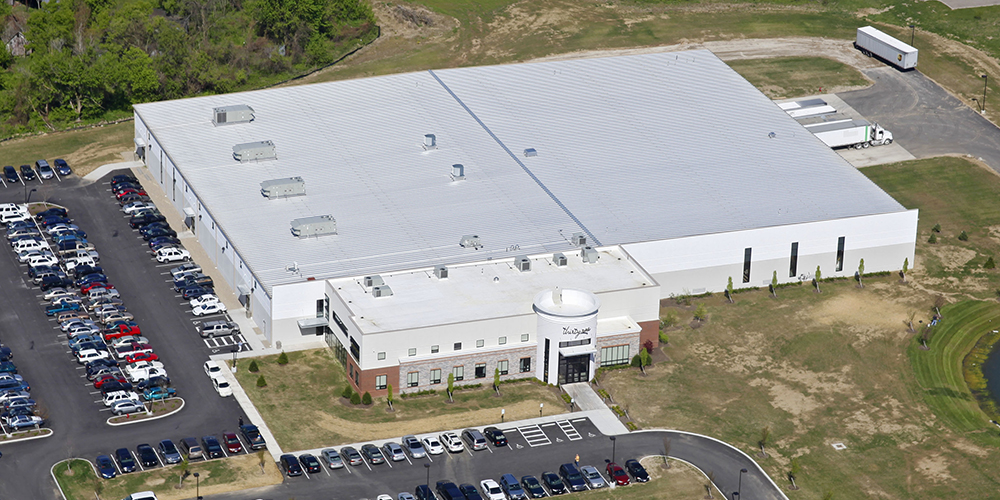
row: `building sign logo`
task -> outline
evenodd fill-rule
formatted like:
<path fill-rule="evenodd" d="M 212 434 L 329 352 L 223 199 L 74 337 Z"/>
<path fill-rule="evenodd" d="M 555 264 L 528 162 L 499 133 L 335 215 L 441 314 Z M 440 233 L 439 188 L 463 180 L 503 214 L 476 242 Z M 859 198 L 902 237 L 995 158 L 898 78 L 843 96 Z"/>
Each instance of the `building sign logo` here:
<path fill-rule="evenodd" d="M 576 338 L 583 336 L 589 336 L 591 328 L 587 327 L 582 329 L 578 328 L 564 327 L 563 330 L 563 335 L 572 335 Z"/>

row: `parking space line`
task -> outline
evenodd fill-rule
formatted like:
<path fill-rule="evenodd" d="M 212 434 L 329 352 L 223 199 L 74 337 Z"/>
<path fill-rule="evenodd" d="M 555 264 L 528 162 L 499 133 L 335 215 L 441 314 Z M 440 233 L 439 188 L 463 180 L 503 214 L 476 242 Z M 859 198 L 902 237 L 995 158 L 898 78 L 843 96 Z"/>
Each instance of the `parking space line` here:
<path fill-rule="evenodd" d="M 134 451 L 130 450 L 129 451 L 136 463 L 139 467 L 141 471 L 145 471 L 145 469 L 142 465 Z"/>
<path fill-rule="evenodd" d="M 575 423 L 579 422 L 583 422 L 589 420 L 586 418 L 580 418 L 571 420 L 569 421 Z"/>
<path fill-rule="evenodd" d="M 326 473 L 329 478 L 331 475 L 328 467 L 324 465 L 322 468 Z"/>
<path fill-rule="evenodd" d="M 349 474 L 353 474 L 352 470 L 351 472 L 351 467 L 354 467 L 347 464 L 345 464 L 344 468 Z"/>
<path fill-rule="evenodd" d="M 369 471 L 372 471 L 372 469 L 367 460 L 363 460 L 364 465 L 365 464 Z"/>
<path fill-rule="evenodd" d="M 434 462 L 429 453 L 427 453 L 426 456 L 427 459 L 432 463 Z"/>
<path fill-rule="evenodd" d="M 404 453 L 404 457 L 411 466 L 412 464 L 412 460 L 411 462 L 409 456 Z"/>

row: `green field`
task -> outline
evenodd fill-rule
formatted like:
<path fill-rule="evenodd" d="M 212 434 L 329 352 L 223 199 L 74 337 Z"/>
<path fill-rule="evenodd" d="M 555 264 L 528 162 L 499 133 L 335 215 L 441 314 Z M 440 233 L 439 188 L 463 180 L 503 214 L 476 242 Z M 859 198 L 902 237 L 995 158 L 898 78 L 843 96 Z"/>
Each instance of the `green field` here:
<path fill-rule="evenodd" d="M 728 64 L 762 92 L 770 98 L 777 99 L 800 97 L 824 93 L 838 92 L 852 88 L 866 87 L 870 83 L 858 70 L 834 60 L 818 57 L 784 57 L 769 59 L 753 59 L 729 61 Z"/>

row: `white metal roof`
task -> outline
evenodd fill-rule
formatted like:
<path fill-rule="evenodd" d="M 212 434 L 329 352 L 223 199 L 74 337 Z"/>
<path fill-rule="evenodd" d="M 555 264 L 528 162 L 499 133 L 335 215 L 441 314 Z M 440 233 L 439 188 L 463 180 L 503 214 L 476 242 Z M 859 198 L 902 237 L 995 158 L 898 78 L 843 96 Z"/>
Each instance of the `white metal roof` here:
<path fill-rule="evenodd" d="M 586 231 L 592 243 L 609 245 L 897 211 L 903 208 L 707 50 L 442 70 L 135 105 L 135 110 L 265 288 L 305 279 L 358 275 L 461 262 L 570 249 L 569 236 Z M 328 214 L 336 218 L 338 235 L 299 240 L 289 233 L 292 219 Z M 261 180 L 303 176 L 307 196 L 269 201 L 260 194 Z M 232 145 L 263 140 L 274 140 L 278 159 L 241 164 L 232 158 Z M 231 104 L 250 104 L 256 117 L 252 123 L 212 126 L 212 108 Z M 476 250 L 457 245 L 465 234 L 479 235 L 485 247 Z M 449 174 L 453 163 L 464 163 L 466 180 L 452 181 Z M 438 150 L 425 151 L 421 146 L 424 134 L 436 134 Z M 525 148 L 536 148 L 538 156 L 524 157 Z M 302 274 L 284 271 L 294 261 Z"/>

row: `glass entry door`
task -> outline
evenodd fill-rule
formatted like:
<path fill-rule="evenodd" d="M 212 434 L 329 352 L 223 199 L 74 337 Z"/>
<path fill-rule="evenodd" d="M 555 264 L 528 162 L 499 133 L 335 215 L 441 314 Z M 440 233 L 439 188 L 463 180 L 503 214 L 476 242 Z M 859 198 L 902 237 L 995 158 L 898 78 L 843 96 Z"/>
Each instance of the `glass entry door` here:
<path fill-rule="evenodd" d="M 585 382 L 589 381 L 590 354 L 565 357 L 559 354 L 559 363 L 558 384 Z"/>

